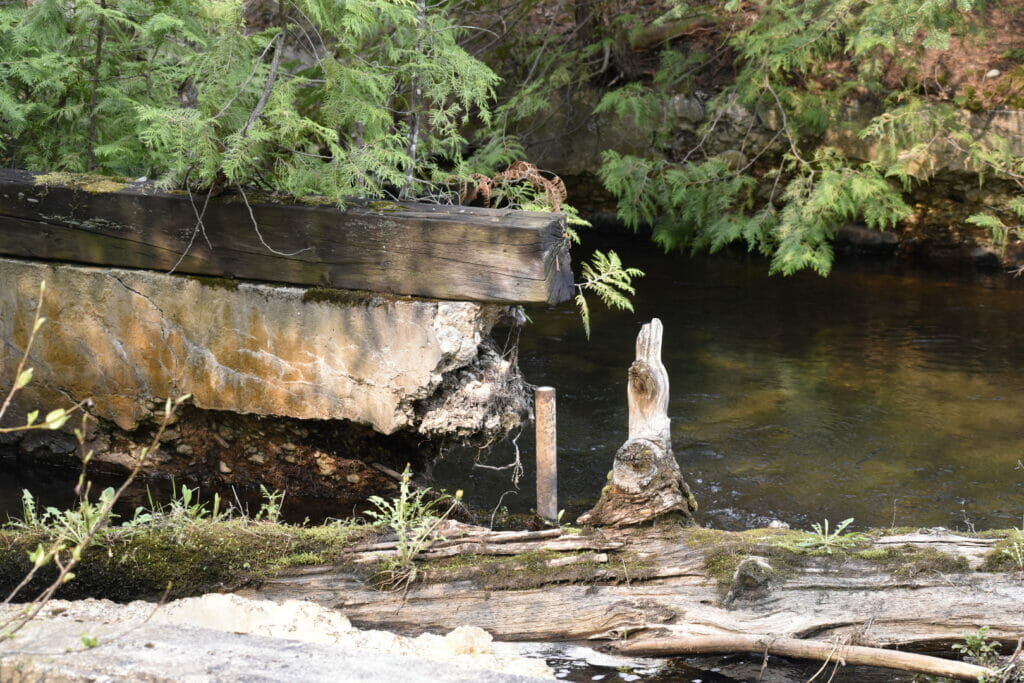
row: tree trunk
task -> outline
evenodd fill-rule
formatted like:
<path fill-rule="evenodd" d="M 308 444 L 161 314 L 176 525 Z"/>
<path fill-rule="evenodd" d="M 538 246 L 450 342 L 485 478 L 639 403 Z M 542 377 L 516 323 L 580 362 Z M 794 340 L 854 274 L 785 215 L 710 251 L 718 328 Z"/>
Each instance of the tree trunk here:
<path fill-rule="evenodd" d="M 629 368 L 627 391 L 629 414 L 629 438 L 616 453 L 609 483 L 594 508 L 579 518 L 580 524 L 618 526 L 637 525 L 667 516 L 673 516 L 683 523 L 692 524 L 697 504 L 679 469 L 671 448 L 670 419 L 668 415 L 669 383 L 667 371 L 661 360 L 663 329 L 661 321 L 656 318 L 643 326 L 637 338 L 636 359 Z"/>
<path fill-rule="evenodd" d="M 293 570 L 266 581 L 255 593 L 270 599 L 304 598 L 339 608 L 357 625 L 416 631 L 449 630 L 463 624 L 478 625 L 504 640 L 566 640 L 610 638 L 630 643 L 742 635 L 768 639 L 787 638 L 876 647 L 935 646 L 937 642 L 959 640 L 986 624 L 994 638 L 1013 642 L 1024 633 L 1024 576 L 1004 551 L 1014 539 L 952 535 L 947 532 L 878 536 L 828 554 L 798 545 L 814 536 L 778 528 L 729 532 L 667 525 L 643 528 L 589 530 L 585 532 L 496 533 L 449 523 L 445 540 L 434 545 L 419 562 L 418 578 L 406 593 L 380 592 L 369 584 L 373 564 L 394 555 L 393 543 L 362 547 L 339 565 Z"/>

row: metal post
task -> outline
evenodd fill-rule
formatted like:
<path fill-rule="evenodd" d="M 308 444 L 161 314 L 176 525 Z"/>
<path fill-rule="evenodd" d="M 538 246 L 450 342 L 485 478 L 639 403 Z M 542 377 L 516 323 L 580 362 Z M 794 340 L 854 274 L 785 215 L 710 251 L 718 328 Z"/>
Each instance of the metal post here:
<path fill-rule="evenodd" d="M 536 388 L 535 397 L 536 425 L 536 509 L 538 516 L 552 522 L 557 521 L 558 512 L 557 489 L 557 438 L 556 415 L 556 391 L 554 387 L 545 386 Z"/>

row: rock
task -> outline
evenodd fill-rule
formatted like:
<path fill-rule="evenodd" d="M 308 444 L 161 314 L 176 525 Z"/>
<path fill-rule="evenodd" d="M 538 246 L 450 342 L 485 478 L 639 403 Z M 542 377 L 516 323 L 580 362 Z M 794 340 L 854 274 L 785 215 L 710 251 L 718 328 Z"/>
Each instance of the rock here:
<path fill-rule="evenodd" d="M 602 152 L 607 149 L 615 149 L 621 153 L 643 155 L 647 154 L 651 143 L 651 133 L 638 126 L 630 125 L 617 116 L 610 114 L 592 114 L 605 91 L 598 88 L 580 88 L 574 90 L 571 100 L 561 96 L 553 96 L 550 105 L 537 115 L 518 124 L 518 129 L 526 143 L 526 157 L 542 168 L 562 176 L 594 174 L 602 163 Z M 543 129 L 542 137 L 530 132 Z"/>
<path fill-rule="evenodd" d="M 899 242 L 898 236 L 891 232 L 871 229 L 863 225 L 847 224 L 839 229 L 835 239 L 836 246 L 841 250 L 850 253 L 881 256 L 892 254 Z"/>
<path fill-rule="evenodd" d="M 734 572 L 725 601 L 727 605 L 740 600 L 756 600 L 764 598 L 769 592 L 771 582 L 776 573 L 765 558 L 752 556 L 741 561 Z"/>
<path fill-rule="evenodd" d="M 44 430 L 33 430 L 25 433 L 21 441 L 21 450 L 37 458 L 46 458 L 70 455 L 76 451 L 78 443 L 74 436 L 64 432 Z"/>
<path fill-rule="evenodd" d="M 673 96 L 670 100 L 670 107 L 672 112 L 683 122 L 692 126 L 705 120 L 706 116 L 706 111 L 703 103 L 697 97 L 690 95 L 680 95 Z"/>
<path fill-rule="evenodd" d="M 741 170 L 746 166 L 748 161 L 747 157 L 743 152 L 734 149 L 730 149 L 722 152 L 717 156 L 726 163 L 730 170 L 737 171 Z"/>
<path fill-rule="evenodd" d="M 489 654 L 493 652 L 492 644 L 493 638 L 488 632 L 481 628 L 474 626 L 460 626 L 445 635 L 445 640 L 453 655 L 478 654 Z"/>
<path fill-rule="evenodd" d="M 977 270 L 992 271 L 998 270 L 1001 266 L 1001 261 L 1000 254 L 993 249 L 982 246 L 978 246 L 970 250 L 970 258 Z"/>
<path fill-rule="evenodd" d="M 991 79 L 998 78 L 1003 73 L 998 69 L 990 69 L 985 75 L 985 79 Z"/>
<path fill-rule="evenodd" d="M 221 474 L 229 474 L 232 472 L 232 468 L 226 463 L 222 460 L 218 464 L 218 469 Z"/>
<path fill-rule="evenodd" d="M 191 393 L 193 404 L 200 408 L 306 419 L 344 419 L 371 426 L 384 435 L 417 426 L 414 403 L 434 395 L 450 373 L 479 360 L 479 346 L 505 307 L 465 302 L 452 302 L 349 293 L 343 301 L 324 301 L 300 288 L 243 282 L 217 286 L 216 281 L 162 273 L 0 259 L 0 359 L 0 368 L 14 365 L 31 322 L 41 280 L 49 283 L 43 312 L 50 321 L 42 330 L 29 360 L 36 372 L 34 381 L 19 396 L 19 405 L 7 419 L 20 419 L 34 407 L 58 406 L 89 397 L 95 401 L 95 414 L 131 431 L 167 398 Z"/>

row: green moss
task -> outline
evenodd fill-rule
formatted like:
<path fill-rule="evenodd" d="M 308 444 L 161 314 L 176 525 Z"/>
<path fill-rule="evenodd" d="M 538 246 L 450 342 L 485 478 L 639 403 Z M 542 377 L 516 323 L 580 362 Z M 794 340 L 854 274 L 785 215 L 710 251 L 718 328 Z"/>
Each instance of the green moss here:
<path fill-rule="evenodd" d="M 338 202 L 329 197 L 316 195 L 305 195 L 307 196 L 296 197 L 295 202 L 299 204 L 313 206 L 338 206 Z M 344 208 L 342 206 L 338 208 Z"/>
<path fill-rule="evenodd" d="M 649 564 L 628 553 L 617 555 L 609 562 L 599 562 L 587 558 L 570 564 L 549 564 L 554 560 L 576 557 L 586 558 L 590 551 L 567 552 L 553 551 L 535 551 L 512 556 L 466 555 L 423 563 L 421 575 L 427 583 L 440 583 L 461 577 L 472 582 L 475 587 L 485 590 L 528 590 L 558 583 L 611 583 L 641 580 L 652 575 L 653 569 Z"/>
<path fill-rule="evenodd" d="M 852 554 L 855 558 L 885 565 L 896 578 L 907 580 L 921 575 L 936 574 L 964 573 L 970 571 L 969 563 L 965 557 L 943 552 L 932 548 L 924 548 L 907 545 L 891 548 L 875 548 L 859 551 Z"/>
<path fill-rule="evenodd" d="M 344 548 L 357 540 L 358 533 L 349 528 L 327 527 L 308 528 L 237 520 L 233 521 L 145 529 L 131 535 L 107 540 L 103 546 L 93 546 L 84 552 L 74 580 L 60 589 L 59 597 L 70 599 L 97 597 L 123 601 L 161 596 L 170 585 L 169 597 L 174 598 L 237 587 L 272 575 L 281 568 L 301 564 L 320 564 L 339 560 Z M 43 540 L 41 534 L 0 530 L 0 593 L 8 594 L 31 568 L 27 553 Z M 30 598 L 52 581 L 55 575 L 53 567 L 45 568 L 20 597 Z"/>
<path fill-rule="evenodd" d="M 57 172 L 38 175 L 33 179 L 37 185 L 67 187 L 92 193 L 108 193 L 115 192 L 125 189 L 129 182 L 127 178 L 105 176 L 93 174 L 81 174 Z"/>
<path fill-rule="evenodd" d="M 1024 574 L 1024 532 L 1019 530 L 1006 531 L 1004 536 L 983 559 L 978 571 L 991 572 L 1009 572 L 1016 571 Z"/>
<path fill-rule="evenodd" d="M 796 566 L 807 562 L 810 554 L 798 548 L 797 543 L 806 537 L 806 533 L 785 529 L 758 529 L 739 532 L 728 532 L 710 529 L 695 528 L 686 530 L 685 542 L 689 546 L 700 550 L 704 556 L 705 569 L 709 577 L 715 580 L 720 593 L 724 594 L 728 591 L 737 567 L 746 558 L 752 556 L 765 557 L 771 565 L 777 579 L 783 579 L 793 574 Z"/>

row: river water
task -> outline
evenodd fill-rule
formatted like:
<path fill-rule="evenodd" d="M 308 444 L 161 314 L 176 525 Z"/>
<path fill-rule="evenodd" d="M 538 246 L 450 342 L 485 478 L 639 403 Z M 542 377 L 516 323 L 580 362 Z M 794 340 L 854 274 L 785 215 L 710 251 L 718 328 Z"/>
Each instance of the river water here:
<path fill-rule="evenodd" d="M 817 521 L 855 518 L 855 526 L 941 526 L 957 529 L 1021 526 L 1024 507 L 1024 284 L 1003 274 L 966 276 L 902 271 L 877 263 L 840 263 L 827 279 L 808 273 L 790 277 L 768 276 L 766 263 L 757 258 L 668 256 L 640 238 L 605 237 L 595 241 L 618 250 L 626 262 L 648 272 L 637 284 L 636 313 L 605 311 L 595 304 L 592 339 L 586 340 L 576 312 L 569 306 L 528 310 L 532 321 L 520 334 L 520 364 L 530 382 L 557 387 L 560 503 L 569 519 L 586 510 L 596 499 L 627 428 L 626 371 L 634 356 L 635 337 L 642 322 L 658 316 L 666 329 L 663 359 L 670 377 L 673 449 L 701 507 L 700 521 L 729 529 L 780 520 L 802 529 Z M 527 472 L 517 492 L 508 473 L 469 467 L 476 460 L 499 466 L 515 457 L 508 443 L 487 454 L 453 452 L 434 471 L 440 486 L 465 489 L 471 503 L 492 509 L 507 490 L 502 505 L 517 513 L 532 509 L 532 435 L 526 432 L 517 441 Z"/>
<path fill-rule="evenodd" d="M 593 335 L 588 342 L 572 305 L 528 309 L 531 320 L 519 333 L 520 363 L 529 382 L 554 386 L 558 393 L 560 505 L 570 521 L 594 503 L 627 430 L 626 377 L 640 324 L 656 316 L 665 324 L 664 360 L 671 382 L 670 413 L 675 454 L 701 506 L 700 522 L 724 528 L 740 528 L 779 519 L 802 529 L 817 521 L 855 518 L 854 529 L 870 526 L 942 526 L 957 529 L 1021 526 L 1024 504 L 1024 281 L 1002 275 L 964 277 L 900 271 L 875 263 L 840 264 L 827 279 L 808 273 L 786 278 L 767 275 L 767 265 L 757 258 L 666 256 L 642 237 L 589 236 L 588 247 L 615 248 L 628 264 L 643 268 L 648 275 L 637 282 L 636 312 L 609 312 L 593 301 Z M 528 429 L 516 441 L 527 471 L 517 491 L 509 473 L 474 467 L 475 461 L 498 466 L 515 459 L 514 447 L 505 442 L 488 453 L 454 451 L 434 467 L 435 487 L 465 490 L 469 503 L 486 511 L 502 506 L 515 513 L 533 509 L 533 437 Z M 22 485 L 40 493 L 47 504 L 71 505 L 74 476 L 0 468 L 0 511 L 19 512 Z M 322 517 L 321 511 L 291 509 L 290 517 Z"/>

